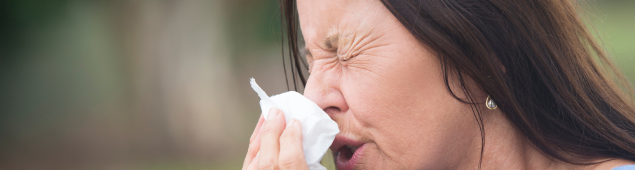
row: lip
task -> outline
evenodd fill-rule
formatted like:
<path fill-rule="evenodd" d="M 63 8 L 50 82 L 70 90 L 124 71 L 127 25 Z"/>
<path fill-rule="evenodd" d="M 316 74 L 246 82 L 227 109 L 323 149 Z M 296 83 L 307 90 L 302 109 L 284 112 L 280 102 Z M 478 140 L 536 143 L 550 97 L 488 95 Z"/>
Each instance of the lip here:
<path fill-rule="evenodd" d="M 330 148 L 335 154 L 334 154 L 336 161 L 336 165 L 338 170 L 353 170 L 358 163 L 363 152 L 365 147 L 365 143 L 360 141 L 358 141 L 351 139 L 338 135 L 337 135 L 333 143 Z M 350 159 L 344 155 L 340 154 L 340 149 L 347 149 L 346 145 L 355 147 L 359 147 L 358 148 L 350 157 Z"/>

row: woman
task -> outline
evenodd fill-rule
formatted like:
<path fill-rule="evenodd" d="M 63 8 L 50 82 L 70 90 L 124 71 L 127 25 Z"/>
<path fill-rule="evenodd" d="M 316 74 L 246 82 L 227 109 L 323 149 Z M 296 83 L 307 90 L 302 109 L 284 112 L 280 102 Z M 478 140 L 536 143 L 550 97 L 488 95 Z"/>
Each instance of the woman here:
<path fill-rule="evenodd" d="M 338 169 L 593 169 L 634 168 L 622 165 L 635 164 L 635 119 L 631 87 L 592 38 L 575 10 L 580 7 L 572 0 L 424 0 L 415 1 L 393 0 L 297 0 L 297 15 L 306 46 L 306 58 L 310 75 L 305 83 L 298 53 L 294 10 L 296 6 L 294 0 L 284 0 L 283 12 L 287 26 L 291 54 L 297 76 L 306 86 L 304 95 L 316 103 L 337 122 L 341 131 L 332 146 Z M 307 169 L 302 157 L 300 123 L 284 124 L 284 113 L 278 113 L 265 123 L 261 118 L 254 132 L 243 169 Z"/>

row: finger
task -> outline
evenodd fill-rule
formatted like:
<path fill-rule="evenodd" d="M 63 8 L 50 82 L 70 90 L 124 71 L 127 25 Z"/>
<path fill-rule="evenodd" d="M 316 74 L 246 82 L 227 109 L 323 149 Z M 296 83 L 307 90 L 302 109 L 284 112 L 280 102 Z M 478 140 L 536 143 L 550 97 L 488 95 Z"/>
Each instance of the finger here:
<path fill-rule="evenodd" d="M 250 143 L 252 143 L 256 135 L 260 130 L 259 130 L 264 121 L 264 118 L 262 114 L 261 115 L 257 124 L 250 138 Z"/>
<path fill-rule="evenodd" d="M 247 170 L 257 170 L 258 168 L 258 157 L 257 157 L 247 166 Z M 243 170 L 245 170 L 244 167 Z"/>
<path fill-rule="evenodd" d="M 280 138 L 280 150 L 278 163 L 278 167 L 282 170 L 291 170 L 308 169 L 308 166 L 305 160 L 303 151 L 302 140 L 302 127 L 301 123 L 297 120 L 293 119 L 289 123 L 283 132 Z"/>
<path fill-rule="evenodd" d="M 247 167 L 253 160 L 259 150 L 260 146 L 259 141 L 259 134 L 260 128 L 262 125 L 264 121 L 262 114 L 261 115 L 253 133 L 252 134 L 250 138 L 250 142 L 247 154 L 246 155 L 243 165 L 243 169 Z"/>
<path fill-rule="evenodd" d="M 249 145 L 248 152 L 246 156 L 243 164 L 243 168 L 247 167 L 250 164 L 254 162 L 259 150 L 260 150 L 260 133 L 257 133 L 255 137 L 253 142 Z"/>
<path fill-rule="evenodd" d="M 258 166 L 259 169 L 276 169 L 280 146 L 279 140 L 280 136 L 284 129 L 286 122 L 285 124 L 284 114 L 278 109 L 272 108 L 269 113 L 268 118 L 265 122 L 260 133 L 261 137 L 260 142 L 260 152 Z"/>

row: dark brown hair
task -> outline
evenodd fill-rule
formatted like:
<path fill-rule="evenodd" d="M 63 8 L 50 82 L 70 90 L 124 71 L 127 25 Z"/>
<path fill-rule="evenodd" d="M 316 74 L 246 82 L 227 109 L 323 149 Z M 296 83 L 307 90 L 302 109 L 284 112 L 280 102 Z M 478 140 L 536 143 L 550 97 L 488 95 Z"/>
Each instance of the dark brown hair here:
<path fill-rule="evenodd" d="M 481 137 L 485 143 L 481 113 L 475 106 L 477 104 L 466 86 L 467 76 L 495 100 L 499 107 L 506 116 L 533 144 L 537 149 L 550 158 L 573 164 L 593 164 L 597 160 L 620 159 L 635 160 L 635 109 L 632 102 L 632 87 L 593 38 L 578 15 L 583 2 L 571 0 L 381 0 L 387 9 L 422 43 L 431 49 L 440 59 L 447 88 L 454 96 L 448 82 L 448 74 L 457 73 L 461 89 L 468 96 L 464 100 L 455 96 L 458 100 L 471 104 L 474 109 L 474 115 L 481 129 Z M 305 76 L 306 66 L 298 53 L 297 20 L 295 0 L 281 0 L 282 15 L 285 26 L 292 70 L 292 80 L 300 79 L 303 86 L 306 82 Z"/>

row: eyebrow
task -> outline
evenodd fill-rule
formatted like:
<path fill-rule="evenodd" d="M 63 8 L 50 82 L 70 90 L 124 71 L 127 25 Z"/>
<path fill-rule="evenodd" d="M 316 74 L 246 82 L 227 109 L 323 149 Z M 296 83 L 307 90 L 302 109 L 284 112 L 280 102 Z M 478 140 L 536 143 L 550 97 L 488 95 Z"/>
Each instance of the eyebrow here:
<path fill-rule="evenodd" d="M 333 44 L 338 41 L 339 37 L 339 34 L 333 34 L 335 35 L 331 35 L 326 38 L 325 39 L 323 45 L 324 43 L 324 45 L 327 49 L 331 49 L 333 48 Z"/>
<path fill-rule="evenodd" d="M 339 34 L 333 34 L 335 35 L 331 35 L 324 39 L 323 44 L 326 48 L 327 49 L 331 49 L 333 48 L 333 44 L 339 40 Z M 306 56 L 308 55 L 312 56 L 312 54 L 310 52 L 310 51 L 307 46 L 304 46 L 300 51 L 301 56 Z"/>

